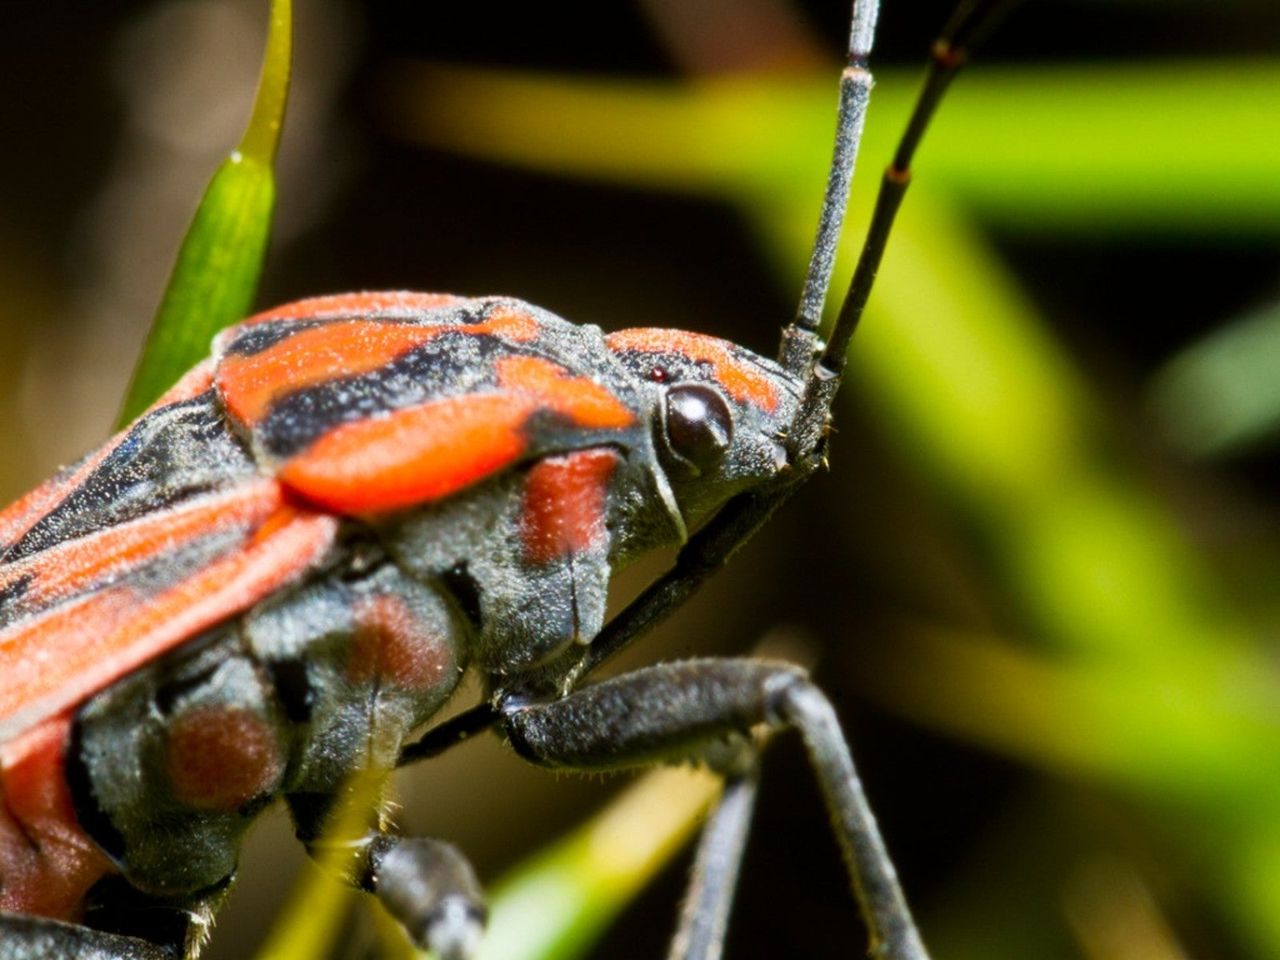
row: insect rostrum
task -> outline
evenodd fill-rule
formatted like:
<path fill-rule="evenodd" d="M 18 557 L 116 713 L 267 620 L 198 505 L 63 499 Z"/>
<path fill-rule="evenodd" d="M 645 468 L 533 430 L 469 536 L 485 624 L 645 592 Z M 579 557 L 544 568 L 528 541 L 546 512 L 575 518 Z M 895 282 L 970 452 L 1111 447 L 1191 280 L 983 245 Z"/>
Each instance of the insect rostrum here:
<path fill-rule="evenodd" d="M 856 3 L 830 182 L 802 304 L 775 362 L 715 337 L 661 328 L 602 333 L 512 298 L 390 292 L 318 297 L 266 311 L 220 334 L 210 356 L 122 433 L 0 514 L 0 790 L 0 959 L 193 957 L 234 874 L 240 837 L 266 804 L 283 797 L 304 843 L 319 844 L 328 815 L 356 771 L 388 769 L 447 747 L 457 733 L 496 724 L 521 756 L 547 766 L 589 771 L 686 757 L 759 724 L 799 728 L 824 792 L 878 956 L 925 957 L 829 702 L 798 668 L 754 659 L 685 660 L 583 684 L 592 669 L 684 600 L 821 465 L 845 348 L 865 302 L 925 119 L 963 57 L 956 51 L 996 4 L 972 4 L 940 42 L 920 113 L 890 171 L 870 240 L 829 347 L 816 336 L 870 87 L 867 68 L 876 4 Z M 483 896 L 462 854 L 443 841 L 399 837 L 380 821 L 355 849 L 348 879 L 376 895 L 416 941 L 448 959 L 471 956 L 484 924 Z M 725 769 L 734 782 L 712 824 L 674 955 L 718 957 L 722 932 L 707 920 L 728 908 L 756 767 L 741 757 Z M 677 565 L 606 626 L 604 605 L 612 572 L 659 546 L 682 546 Z M 489 679 L 489 701 L 413 745 L 409 738 L 443 706 L 468 668 Z"/>

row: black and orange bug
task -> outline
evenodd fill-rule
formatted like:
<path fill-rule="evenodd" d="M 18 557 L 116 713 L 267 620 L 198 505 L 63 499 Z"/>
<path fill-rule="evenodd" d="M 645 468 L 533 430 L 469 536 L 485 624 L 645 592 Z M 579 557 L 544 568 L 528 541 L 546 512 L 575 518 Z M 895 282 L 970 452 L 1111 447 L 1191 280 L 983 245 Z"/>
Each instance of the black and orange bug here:
<path fill-rule="evenodd" d="M 784 327 L 777 361 L 707 335 L 657 328 L 604 334 L 511 298 L 374 292 L 314 298 L 261 313 L 220 334 L 206 360 L 122 433 L 0 514 L 0 959 L 194 957 L 234 873 L 242 833 L 269 802 L 284 797 L 303 841 L 314 845 L 353 771 L 420 761 L 483 729 L 496 726 L 520 755 L 543 766 L 596 771 L 685 757 L 717 758 L 730 784 L 707 828 L 673 956 L 718 957 L 756 784 L 747 733 L 758 724 L 799 729 L 824 793 L 876 956 L 904 960 L 926 957 L 828 698 L 796 667 L 754 659 L 701 659 L 659 665 L 583 686 L 589 674 L 690 596 L 824 463 L 833 398 L 924 128 L 977 31 L 1003 3 L 979 0 L 961 8 L 936 44 L 923 94 L 884 181 L 861 259 L 829 340 L 817 335 L 872 81 L 867 68 L 878 4 L 860 0 L 853 5 L 848 65 L 842 75 L 835 152 L 798 316 Z M 449 960 L 470 957 L 483 931 L 484 900 L 466 860 L 446 842 L 397 836 L 380 820 L 353 852 L 349 880 L 376 895 L 416 941 Z M 679 545 L 677 563 L 607 624 L 604 603 L 612 572 L 650 549 Z M 410 743 L 410 736 L 444 705 L 468 667 L 488 679 L 489 699 Z"/>

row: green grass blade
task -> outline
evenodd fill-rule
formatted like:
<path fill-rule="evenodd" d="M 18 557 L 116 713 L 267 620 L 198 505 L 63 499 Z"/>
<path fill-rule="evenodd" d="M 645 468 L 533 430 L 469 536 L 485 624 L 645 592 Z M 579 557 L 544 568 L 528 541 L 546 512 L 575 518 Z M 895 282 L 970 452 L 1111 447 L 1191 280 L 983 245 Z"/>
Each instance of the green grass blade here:
<path fill-rule="evenodd" d="M 119 419 L 120 426 L 131 421 L 175 382 L 180 375 L 206 355 L 214 333 L 248 314 L 256 291 L 269 236 L 276 191 L 273 166 L 287 101 L 292 55 L 292 0 L 272 0 L 270 26 L 260 81 L 250 122 L 238 148 L 220 165 L 205 192 L 178 253 L 175 266 L 131 382 Z"/>
<path fill-rule="evenodd" d="M 721 789 L 721 778 L 703 769 L 663 768 L 644 775 L 581 826 L 517 866 L 492 886 L 487 933 L 477 960 L 574 960 L 585 955 L 615 917 L 689 839 Z M 403 932 L 372 899 L 361 899 L 350 886 L 336 879 L 342 865 L 331 852 L 326 863 L 306 869 L 256 960 L 307 960 L 326 955 L 338 938 L 353 902 L 361 902 L 372 911 L 379 956 L 390 958 L 430 957 L 412 948 Z M 355 780 L 346 803 L 325 840 L 332 851 L 342 851 L 344 843 L 361 835 L 378 794 L 378 780 L 368 777 Z"/>
<path fill-rule="evenodd" d="M 295 885 L 285 909 L 276 920 L 267 941 L 257 954 L 257 960 L 312 960 L 329 955 L 333 944 L 338 940 L 358 894 L 354 888 L 340 879 L 351 857 L 351 846 L 367 833 L 371 812 L 378 806 L 386 782 L 385 775 L 366 773 L 354 777 L 325 831 L 318 863 L 308 865 L 302 877 Z"/>
<path fill-rule="evenodd" d="M 688 839 L 721 787 L 719 778 L 703 770 L 663 769 L 647 774 L 583 826 L 539 854 L 494 886 L 489 928 L 478 960 L 574 960 L 584 955 L 617 914 Z"/>
<path fill-rule="evenodd" d="M 1189 346 L 1170 360 L 1152 381 L 1149 399 L 1152 411 L 1163 426 L 1165 435 L 1187 453 L 1197 456 L 1213 456 L 1229 454 L 1280 435 L 1280 305 L 1274 305 L 1233 322 Z"/>

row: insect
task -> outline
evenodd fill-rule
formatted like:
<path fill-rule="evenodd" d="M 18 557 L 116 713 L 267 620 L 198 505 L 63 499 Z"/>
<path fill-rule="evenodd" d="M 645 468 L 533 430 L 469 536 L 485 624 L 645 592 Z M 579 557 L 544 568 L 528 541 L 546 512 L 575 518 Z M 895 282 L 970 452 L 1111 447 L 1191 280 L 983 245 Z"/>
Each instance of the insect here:
<path fill-rule="evenodd" d="M 766 660 L 702 659 L 659 665 L 586 685 L 592 671 L 690 596 L 823 462 L 844 355 L 868 294 L 925 125 L 975 33 L 1000 3 L 965 6 L 938 41 L 920 105 L 886 177 L 864 255 L 828 343 L 817 334 L 872 79 L 866 68 L 878 6 L 855 2 L 830 178 L 798 317 L 784 327 L 777 361 L 703 334 L 640 328 L 605 335 L 515 299 L 390 292 L 318 297 L 264 312 L 218 335 L 211 354 L 123 433 L 0 513 L 0 957 L 193 958 L 234 875 L 239 839 L 265 806 L 283 797 L 303 841 L 316 848 L 352 773 L 425 759 L 478 730 L 496 726 L 521 756 L 548 767 L 595 771 L 692 756 L 718 763 L 730 785 L 708 827 L 675 956 L 717 957 L 757 778 L 748 733 L 756 724 L 799 728 L 824 792 L 877 956 L 926 957 L 829 702 L 798 668 Z M 447 960 L 471 957 L 483 931 L 483 896 L 462 854 L 443 841 L 398 836 L 381 817 L 352 849 L 347 878 L 375 895 L 415 940 Z M 607 624 L 604 604 L 613 572 L 661 546 L 680 546 L 676 564 Z M 489 680 L 488 700 L 412 742 L 471 669 Z"/>

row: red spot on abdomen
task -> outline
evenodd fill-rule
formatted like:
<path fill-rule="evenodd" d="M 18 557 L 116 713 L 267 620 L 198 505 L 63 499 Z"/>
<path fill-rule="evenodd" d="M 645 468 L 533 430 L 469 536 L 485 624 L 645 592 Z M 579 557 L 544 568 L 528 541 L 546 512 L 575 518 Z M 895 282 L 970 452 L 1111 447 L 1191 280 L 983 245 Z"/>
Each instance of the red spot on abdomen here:
<path fill-rule="evenodd" d="M 368 683 L 376 678 L 384 679 L 405 690 L 425 692 L 441 682 L 451 661 L 450 653 L 443 637 L 429 624 L 424 623 L 410 606 L 400 597 L 384 594 L 362 597 L 356 605 L 356 627 L 348 673 L 351 681 L 356 684 Z"/>
<path fill-rule="evenodd" d="M 274 726 L 268 719 L 248 709 L 215 707 L 194 708 L 174 718 L 168 731 L 167 768 L 175 799 L 196 809 L 232 811 L 251 801 L 272 794 L 277 790 L 283 773 L 284 761 Z"/>
<path fill-rule="evenodd" d="M 67 920 L 77 919 L 86 892 L 111 868 L 111 863 L 78 824 L 64 771 L 64 757 L 71 719 L 65 714 L 45 722 L 0 748 L 0 911 L 38 915 Z"/>
<path fill-rule="evenodd" d="M 619 459 L 617 452 L 606 449 L 592 449 L 544 459 L 529 471 L 524 488 L 521 533 L 525 558 L 534 563 L 546 563 L 587 549 L 601 542 L 606 534 L 606 497 L 609 483 Z"/>

